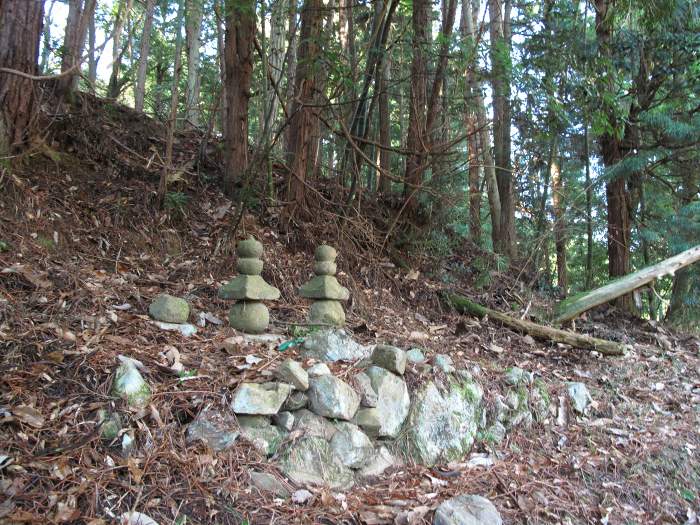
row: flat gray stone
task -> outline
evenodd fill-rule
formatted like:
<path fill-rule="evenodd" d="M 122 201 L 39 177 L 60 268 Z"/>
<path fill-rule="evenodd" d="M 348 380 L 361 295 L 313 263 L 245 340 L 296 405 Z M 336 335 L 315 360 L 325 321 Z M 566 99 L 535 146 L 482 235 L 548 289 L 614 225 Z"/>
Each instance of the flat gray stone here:
<path fill-rule="evenodd" d="M 474 442 L 480 417 L 483 390 L 477 383 L 465 381 L 460 383 L 454 382 L 445 390 L 440 390 L 434 382 L 430 382 L 416 393 L 404 428 L 407 448 L 416 461 L 427 466 L 432 466 L 437 463 L 460 460 L 469 452 Z"/>
<path fill-rule="evenodd" d="M 282 411 L 272 417 L 273 421 L 276 426 L 283 430 L 288 431 L 293 430 L 295 417 L 292 413 L 287 411 Z"/>
<path fill-rule="evenodd" d="M 274 375 L 281 380 L 294 386 L 297 390 L 306 391 L 309 386 L 309 376 L 306 370 L 304 370 L 301 364 L 291 359 L 285 359 L 277 368 Z"/>
<path fill-rule="evenodd" d="M 324 329 L 313 333 L 304 340 L 304 357 L 309 358 L 313 358 L 322 361 L 357 361 L 369 357 L 371 351 L 370 348 L 359 344 L 355 341 L 342 329 Z"/>
<path fill-rule="evenodd" d="M 301 431 L 303 436 L 313 436 L 322 438 L 330 441 L 337 431 L 337 428 L 328 420 L 306 409 L 301 409 L 294 413 L 294 431 Z"/>
<path fill-rule="evenodd" d="M 271 493 L 281 498 L 288 498 L 291 494 L 285 485 L 275 476 L 269 473 L 250 471 L 251 484 L 262 492 Z"/>
<path fill-rule="evenodd" d="M 159 294 L 152 302 L 149 307 L 149 315 L 156 320 L 168 323 L 182 324 L 187 322 L 190 310 L 189 305 L 184 299 L 179 298 L 166 294 Z"/>
<path fill-rule="evenodd" d="M 321 437 L 304 437 L 290 443 L 286 450 L 281 453 L 279 462 L 280 470 L 295 483 L 302 485 L 309 484 L 324 486 L 334 489 L 346 490 L 352 487 L 354 480 L 352 471 L 342 463 L 340 459 L 334 454 L 328 442 Z"/>
<path fill-rule="evenodd" d="M 365 373 L 369 377 L 372 386 L 377 395 L 377 402 L 376 407 L 366 409 L 366 411 L 374 411 L 381 424 L 376 436 L 394 438 L 398 435 L 410 409 L 410 398 L 405 380 L 383 368 L 376 366 L 370 366 Z M 367 429 L 372 432 L 372 428 Z"/>
<path fill-rule="evenodd" d="M 330 418 L 346 420 L 351 420 L 357 411 L 360 403 L 359 395 L 352 388 L 352 387 L 340 379 L 330 375 L 323 375 L 315 378 L 311 378 L 308 392 L 311 410 L 319 415 Z"/>
<path fill-rule="evenodd" d="M 371 356 L 372 362 L 376 365 L 389 371 L 401 375 L 403 375 L 406 366 L 407 358 L 406 353 L 402 350 L 396 347 L 388 345 L 377 345 L 374 350 Z"/>
<path fill-rule="evenodd" d="M 499 513 L 495 507 L 488 499 L 475 495 L 460 495 L 445 501 L 437 508 L 433 520 L 433 525 L 502 525 L 502 519 Z"/>
<path fill-rule="evenodd" d="M 210 408 L 201 411 L 187 428 L 187 441 L 190 442 L 198 440 L 204 441 L 212 450 L 217 451 L 225 450 L 233 445 L 239 436 L 238 425 L 236 419 L 232 414 Z"/>
<path fill-rule="evenodd" d="M 420 364 L 425 362 L 426 358 L 422 350 L 418 348 L 411 348 L 406 352 L 406 356 L 408 361 L 416 364 Z"/>
<path fill-rule="evenodd" d="M 280 409 L 292 390 L 292 386 L 284 383 L 271 382 L 269 383 L 242 383 L 235 392 L 232 404 L 232 410 L 237 414 L 262 415 L 273 415 L 279 412 Z"/>
<path fill-rule="evenodd" d="M 331 449 L 344 465 L 351 468 L 359 468 L 373 456 L 374 452 L 374 446 L 370 438 L 355 425 L 345 422 L 336 424 L 337 431 L 330 442 Z"/>
<path fill-rule="evenodd" d="M 238 421 L 242 436 L 247 440 L 260 452 L 268 456 L 275 454 L 286 436 L 286 432 L 272 425 L 268 417 L 260 416 L 238 416 Z"/>

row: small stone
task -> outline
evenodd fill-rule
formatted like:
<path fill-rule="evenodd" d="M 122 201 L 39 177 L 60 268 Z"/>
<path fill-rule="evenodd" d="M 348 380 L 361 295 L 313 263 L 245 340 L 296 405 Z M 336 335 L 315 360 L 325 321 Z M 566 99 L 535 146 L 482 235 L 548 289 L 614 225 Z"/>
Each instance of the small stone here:
<path fill-rule="evenodd" d="M 193 325 L 189 323 L 168 323 L 160 321 L 153 321 L 160 329 L 168 331 L 176 331 L 180 333 L 183 337 L 189 337 L 197 333 L 197 328 Z"/>
<path fill-rule="evenodd" d="M 239 258 L 237 261 L 237 270 L 240 274 L 249 275 L 259 275 L 262 273 L 263 265 L 263 261 L 259 259 L 255 258 Z"/>
<path fill-rule="evenodd" d="M 117 438 L 122 428 L 122 421 L 118 412 L 110 412 L 101 408 L 98 412 L 98 420 L 100 437 L 105 441 L 110 442 Z"/>
<path fill-rule="evenodd" d="M 308 397 L 305 392 L 297 391 L 293 391 L 289 396 L 282 406 L 282 410 L 287 411 L 295 411 L 303 408 L 308 405 Z"/>
<path fill-rule="evenodd" d="M 184 299 L 179 298 L 166 294 L 159 294 L 152 302 L 149 307 L 149 313 L 152 318 L 156 320 L 168 323 L 175 323 L 179 324 L 187 322 L 190 310 L 189 305 Z"/>
<path fill-rule="evenodd" d="M 592 398 L 585 384 L 578 382 L 567 383 L 567 393 L 574 411 L 580 414 L 584 414 L 586 410 L 592 401 Z"/>
<path fill-rule="evenodd" d="M 253 258 L 257 259 L 261 257 L 263 253 L 263 245 L 259 241 L 251 237 L 238 243 L 236 251 L 238 256 L 242 258 Z"/>
<path fill-rule="evenodd" d="M 360 408 L 353 419 L 352 422 L 362 428 L 365 432 L 374 437 L 378 436 L 379 432 L 382 427 L 382 418 L 380 412 L 375 408 Z"/>
<path fill-rule="evenodd" d="M 505 378 L 507 383 L 516 386 L 523 384 L 528 385 L 532 383 L 534 379 L 534 373 L 526 371 L 518 367 L 511 367 L 506 370 Z"/>
<path fill-rule="evenodd" d="M 286 434 L 287 433 L 272 425 L 267 417 L 259 416 L 238 416 L 238 421 L 242 436 L 247 440 L 261 453 L 270 456 L 276 453 Z"/>
<path fill-rule="evenodd" d="M 312 324 L 327 325 L 341 327 L 345 325 L 346 318 L 342 305 L 337 300 L 317 300 L 311 306 L 309 314 L 309 322 Z"/>
<path fill-rule="evenodd" d="M 454 373 L 455 369 L 452 359 L 450 356 L 443 354 L 437 354 L 433 359 L 434 366 L 442 370 L 446 374 Z"/>
<path fill-rule="evenodd" d="M 379 477 L 389 468 L 400 463 L 389 451 L 386 447 L 382 446 L 377 448 L 374 452 L 361 467 L 357 473 L 358 478 L 362 479 Z"/>
<path fill-rule="evenodd" d="M 272 415 L 278 413 L 280 409 L 292 390 L 292 386 L 288 384 L 270 382 L 272 383 L 242 383 L 235 392 L 232 404 L 232 410 L 238 414 L 265 415 Z"/>
<path fill-rule="evenodd" d="M 372 386 L 370 378 L 364 372 L 360 372 L 354 376 L 354 383 L 357 391 L 361 397 L 361 406 L 373 408 L 377 406 L 378 398 L 377 393 Z"/>
<path fill-rule="evenodd" d="M 273 421 L 275 425 L 283 430 L 292 431 L 294 424 L 295 418 L 292 413 L 287 411 L 283 411 L 273 416 Z"/>
<path fill-rule="evenodd" d="M 328 261 L 333 262 L 337 257 L 337 251 L 332 246 L 326 245 L 319 245 L 315 250 L 314 256 L 316 261 Z"/>
<path fill-rule="evenodd" d="M 275 372 L 276 377 L 285 382 L 292 384 L 297 390 L 306 391 L 309 387 L 309 375 L 303 368 L 301 364 L 291 359 L 285 359 L 277 368 Z"/>
<path fill-rule="evenodd" d="M 406 356 L 408 361 L 413 363 L 418 364 L 424 363 L 426 359 L 424 353 L 418 348 L 413 348 L 406 351 Z"/>
<path fill-rule="evenodd" d="M 342 422 L 336 425 L 337 431 L 330 442 L 331 449 L 338 458 L 340 458 L 344 465 L 351 468 L 359 468 L 371 457 L 374 451 L 374 447 L 372 442 L 366 434 L 359 429 L 356 425 L 350 423 Z"/>
<path fill-rule="evenodd" d="M 330 375 L 331 371 L 328 366 L 324 363 L 317 363 L 307 369 L 308 377 L 317 377 L 323 375 Z"/>
<path fill-rule="evenodd" d="M 359 344 L 350 337 L 344 330 L 334 329 L 324 329 L 313 333 L 304 340 L 304 357 L 317 359 L 323 361 L 355 361 L 369 357 L 370 353 L 370 348 Z"/>
<path fill-rule="evenodd" d="M 220 451 L 230 447 L 234 444 L 239 436 L 237 429 L 237 422 L 233 415 L 209 408 L 202 411 L 197 415 L 193 422 L 188 425 L 187 432 L 187 442 L 202 440 L 214 451 Z"/>
<path fill-rule="evenodd" d="M 258 472 L 252 471 L 250 475 L 252 485 L 262 492 L 271 493 L 281 498 L 286 498 L 290 496 L 290 491 L 274 475 L 264 472 Z"/>
<path fill-rule="evenodd" d="M 341 461 L 333 452 L 328 442 L 320 437 L 304 437 L 290 443 L 288 448 L 281 453 L 280 470 L 295 483 L 300 485 L 311 484 L 325 486 L 333 489 L 348 490 L 354 483 L 352 471 L 344 465 Z"/>
<path fill-rule="evenodd" d="M 296 491 L 292 495 L 292 501 L 296 504 L 303 504 L 313 498 L 313 494 L 309 491 L 305 489 L 301 489 Z"/>
<path fill-rule="evenodd" d="M 502 519 L 499 513 L 493 504 L 487 499 L 480 496 L 472 495 L 460 495 L 445 501 L 436 509 L 433 521 L 433 525 L 502 525 Z"/>
<path fill-rule="evenodd" d="M 302 409 L 294 413 L 294 430 L 302 432 L 304 436 L 313 436 L 322 438 L 330 441 L 337 431 L 337 428 L 328 420 L 306 409 Z"/>
<path fill-rule="evenodd" d="M 269 324 L 269 311 L 266 305 L 261 302 L 253 301 L 242 301 L 232 306 L 229 313 L 229 321 L 232 327 L 243 332 L 253 334 L 258 334 L 264 332 L 267 328 Z"/>
<path fill-rule="evenodd" d="M 396 374 L 403 375 L 405 368 L 407 359 L 406 354 L 404 351 L 396 347 L 388 345 L 377 345 L 374 350 L 371 357 L 373 363 L 376 365 Z"/>
<path fill-rule="evenodd" d="M 249 275 L 241 274 L 230 281 L 219 289 L 218 294 L 219 298 L 224 299 L 251 300 L 259 301 L 264 300 L 277 300 L 280 296 L 280 291 L 276 288 L 266 283 L 264 279 L 259 275 Z"/>
<path fill-rule="evenodd" d="M 147 406 L 150 401 L 152 393 L 150 387 L 137 369 L 139 362 L 123 356 L 118 357 L 121 363 L 116 372 L 112 392 L 116 397 L 120 397 L 126 401 L 127 405 L 133 408 L 143 408 Z"/>
<path fill-rule="evenodd" d="M 313 411 L 317 414 L 326 417 L 347 420 L 351 420 L 355 414 L 360 404 L 360 399 L 357 393 L 345 382 L 331 375 L 323 375 L 310 380 L 309 394 L 310 404 Z"/>

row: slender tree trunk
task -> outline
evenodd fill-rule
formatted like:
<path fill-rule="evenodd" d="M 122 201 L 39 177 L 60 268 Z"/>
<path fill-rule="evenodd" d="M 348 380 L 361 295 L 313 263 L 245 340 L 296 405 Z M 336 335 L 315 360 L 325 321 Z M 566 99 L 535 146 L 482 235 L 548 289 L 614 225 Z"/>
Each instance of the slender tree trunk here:
<path fill-rule="evenodd" d="M 275 124 L 279 110 L 279 99 L 278 95 L 282 90 L 281 81 L 283 72 L 282 68 L 284 63 L 285 27 L 285 21 L 288 11 L 288 0 L 274 0 L 271 7 L 270 30 L 269 53 L 269 80 L 270 84 L 266 93 L 265 118 L 264 131 L 266 135 L 265 143 L 269 143 L 273 132 L 275 128 Z"/>
<path fill-rule="evenodd" d="M 88 79 L 94 91 L 97 78 L 97 67 L 98 59 L 96 56 L 96 32 L 95 13 L 93 8 L 92 16 L 90 18 L 88 33 L 88 45 L 89 49 L 88 54 Z"/>
<path fill-rule="evenodd" d="M 38 73 L 39 46 L 42 32 L 44 0 L 0 0 L 0 67 L 12 69 L 33 75 Z M 35 98 L 35 84 L 30 80 L 16 75 L 0 72 L 0 157 L 6 157 L 21 149 L 29 140 L 32 135 L 35 117 L 38 110 Z M 0 163 L 6 162 L 0 158 Z"/>
<path fill-rule="evenodd" d="M 146 8 L 144 16 L 143 32 L 140 43 L 139 62 L 137 73 L 136 84 L 134 89 L 135 103 L 135 109 L 138 111 L 144 111 L 146 79 L 148 67 L 148 61 L 150 52 L 151 34 L 155 5 L 155 0 L 146 0 Z"/>
<path fill-rule="evenodd" d="M 566 241 L 566 224 L 564 200 L 564 186 L 562 178 L 561 160 L 559 154 L 559 141 L 558 137 L 554 137 L 552 143 L 552 148 L 549 165 L 550 177 L 552 185 L 552 198 L 554 222 L 553 226 L 556 254 L 557 276 L 557 283 L 562 297 L 566 297 L 568 292 L 568 279 L 567 264 Z"/>
<path fill-rule="evenodd" d="M 158 190 L 158 203 L 161 207 L 167 190 L 168 177 L 173 168 L 172 164 L 174 133 L 177 123 L 177 113 L 179 97 L 179 82 L 181 71 L 181 59 L 183 42 L 182 33 L 182 28 L 184 17 L 184 0 L 178 0 L 178 7 L 175 26 L 175 46 L 174 67 L 171 94 L 170 113 L 167 130 L 165 166 L 161 174 L 160 182 Z"/>
<path fill-rule="evenodd" d="M 229 196 L 233 195 L 235 187 L 248 167 L 248 115 L 253 64 L 252 52 L 256 29 L 255 4 L 254 0 L 227 0 L 226 9 L 225 64 L 227 105 L 228 113 L 226 131 L 227 160 L 224 181 L 224 190 Z"/>
<path fill-rule="evenodd" d="M 383 61 L 381 73 L 378 78 L 379 104 L 378 118 L 379 120 L 379 143 L 381 147 L 379 155 L 379 166 L 384 172 L 391 173 L 391 151 L 388 149 L 391 147 L 390 126 L 390 110 L 388 89 L 390 77 L 391 62 L 387 56 Z M 383 193 L 389 192 L 391 184 L 390 179 L 382 174 L 378 172 L 379 181 L 378 190 Z"/>
<path fill-rule="evenodd" d="M 73 68 L 77 68 L 75 72 L 64 76 L 59 79 L 57 86 L 57 92 L 60 97 L 69 96 L 76 89 L 79 75 L 77 69 L 80 62 L 84 46 L 88 26 L 90 21 L 94 15 L 96 0 L 69 0 L 69 11 L 65 31 L 61 71 L 65 72 Z"/>
<path fill-rule="evenodd" d="M 122 50 L 121 45 L 121 38 L 125 24 L 130 15 L 133 0 L 119 0 L 118 9 L 115 20 L 115 25 L 112 46 L 112 70 L 108 86 L 108 97 L 116 99 L 119 95 L 121 87 L 120 76 Z"/>
<path fill-rule="evenodd" d="M 51 50 L 51 35 L 52 13 L 56 0 L 52 0 L 49 4 L 49 8 L 46 14 L 44 22 L 42 50 L 41 51 L 40 71 L 44 74 L 48 74 L 48 63 Z"/>
<path fill-rule="evenodd" d="M 188 70 L 187 75 L 187 120 L 195 127 L 199 126 L 200 122 L 199 96 L 200 88 L 200 38 L 202 26 L 203 10 L 203 0 L 188 0 L 187 19 L 186 29 L 187 41 Z"/>
<path fill-rule="evenodd" d="M 225 18 L 225 0 L 215 0 L 214 6 L 216 18 L 217 44 L 217 55 L 219 58 L 219 62 L 221 90 L 220 126 L 224 137 L 228 136 L 227 126 L 228 106 L 228 101 L 226 81 L 225 46 L 225 30 L 223 22 Z"/>
<path fill-rule="evenodd" d="M 593 282 L 593 227 L 592 212 L 593 190 L 590 169 L 590 160 L 588 126 L 587 119 L 584 124 L 584 151 L 585 173 L 586 195 L 586 215 L 587 237 L 586 268 L 585 289 L 591 289 Z"/>
<path fill-rule="evenodd" d="M 501 205 L 500 225 L 498 241 L 493 249 L 512 258 L 517 255 L 515 233 L 515 206 L 510 156 L 511 145 L 510 134 L 510 21 L 510 0 L 506 0 L 504 9 L 501 0 L 489 0 L 490 26 L 491 43 L 490 48 L 491 68 L 491 82 L 493 94 L 493 107 L 494 161 Z"/>
<path fill-rule="evenodd" d="M 418 209 L 418 195 L 419 189 L 422 184 L 423 166 L 427 153 L 426 147 L 428 140 L 426 122 L 427 88 L 427 73 L 425 52 L 428 38 L 428 18 L 429 2 L 425 0 L 413 0 L 412 7 L 413 51 L 411 70 L 407 147 L 408 153 L 406 161 L 404 195 L 405 207 L 409 217 L 415 217 Z"/>
<path fill-rule="evenodd" d="M 288 23 L 287 65 L 286 72 L 287 85 L 286 88 L 286 114 L 291 116 L 291 111 L 294 103 L 295 89 L 295 83 L 297 64 L 297 39 L 298 29 L 297 25 L 298 18 L 297 14 L 298 0 L 289 0 Z M 285 151 L 288 152 L 292 151 L 291 138 L 292 133 L 291 126 L 288 126 L 285 133 Z"/>
<path fill-rule="evenodd" d="M 321 0 L 305 0 L 301 15 L 301 31 L 295 82 L 295 94 L 291 112 L 289 153 L 291 173 L 289 178 L 287 195 L 288 205 L 286 214 L 289 219 L 298 211 L 303 213 L 306 209 L 306 180 L 317 154 L 318 141 L 314 135 L 318 125 L 318 109 L 314 107 L 318 65 L 316 64 L 320 52 L 319 41 L 323 21 Z"/>

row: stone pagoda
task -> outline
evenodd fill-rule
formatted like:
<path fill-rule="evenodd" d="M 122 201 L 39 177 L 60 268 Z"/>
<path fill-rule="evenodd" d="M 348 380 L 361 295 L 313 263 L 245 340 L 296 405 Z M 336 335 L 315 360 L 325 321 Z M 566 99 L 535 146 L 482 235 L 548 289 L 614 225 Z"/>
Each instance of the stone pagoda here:
<path fill-rule="evenodd" d="M 300 288 L 299 292 L 302 297 L 314 300 L 310 310 L 309 319 L 310 323 L 327 324 L 342 327 L 345 323 L 345 314 L 341 302 L 349 299 L 349 291 L 344 287 L 340 285 L 335 276 L 337 267 L 335 261 L 337 253 L 333 247 L 326 245 L 319 245 L 315 251 L 315 261 L 313 269 L 316 276 Z"/>
<path fill-rule="evenodd" d="M 223 299 L 234 299 L 238 301 L 231 309 L 229 313 L 229 321 L 232 327 L 245 333 L 256 334 L 264 332 L 267 328 L 269 323 L 269 311 L 267 307 L 262 301 L 272 301 L 280 298 L 280 290 L 266 283 L 260 275 L 264 265 L 260 258 L 263 252 L 263 244 L 251 237 L 246 240 L 239 242 L 237 246 L 237 270 L 241 274 L 219 289 L 218 296 Z"/>

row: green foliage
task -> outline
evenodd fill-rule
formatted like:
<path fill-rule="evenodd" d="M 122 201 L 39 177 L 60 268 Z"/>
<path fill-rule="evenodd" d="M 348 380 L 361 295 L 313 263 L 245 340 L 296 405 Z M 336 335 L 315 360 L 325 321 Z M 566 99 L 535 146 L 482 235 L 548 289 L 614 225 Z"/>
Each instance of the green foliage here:
<path fill-rule="evenodd" d="M 175 191 L 177 192 L 167 192 L 164 197 L 164 205 L 165 209 L 175 212 L 179 214 L 184 214 L 186 206 L 190 198 L 183 192 Z"/>

